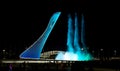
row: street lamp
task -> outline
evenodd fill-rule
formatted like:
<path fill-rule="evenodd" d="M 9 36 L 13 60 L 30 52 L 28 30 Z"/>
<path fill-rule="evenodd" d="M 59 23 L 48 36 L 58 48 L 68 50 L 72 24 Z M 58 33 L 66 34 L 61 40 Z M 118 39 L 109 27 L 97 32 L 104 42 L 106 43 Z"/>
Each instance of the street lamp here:
<path fill-rule="evenodd" d="M 7 50 L 3 49 L 3 59 L 5 59 L 6 51 Z"/>
<path fill-rule="evenodd" d="M 114 54 L 116 57 L 117 50 L 114 50 Z"/>

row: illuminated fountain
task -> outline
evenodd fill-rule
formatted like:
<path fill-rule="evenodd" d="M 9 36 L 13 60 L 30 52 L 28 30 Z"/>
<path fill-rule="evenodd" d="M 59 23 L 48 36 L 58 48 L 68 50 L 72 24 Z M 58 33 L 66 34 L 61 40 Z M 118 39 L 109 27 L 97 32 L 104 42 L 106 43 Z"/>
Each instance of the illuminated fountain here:
<path fill-rule="evenodd" d="M 80 37 L 79 35 L 79 31 L 80 33 L 78 26 L 79 23 L 78 22 L 77 14 L 75 12 L 75 17 L 74 21 L 72 20 L 71 15 L 68 15 L 68 26 L 67 41 L 67 51 L 65 52 L 59 52 L 55 59 L 56 60 L 70 60 L 83 61 L 87 61 L 92 59 L 92 55 L 91 57 L 90 53 L 88 53 L 87 48 L 85 44 L 85 30 L 84 21 L 84 17 L 82 14 L 81 25 L 81 38 L 78 37 Z M 40 59 L 41 55 L 41 53 L 45 44 L 47 39 L 51 32 L 59 17 L 61 13 L 62 12 L 57 12 L 53 14 L 49 22 L 47 27 L 41 36 L 27 49 L 23 52 L 21 53 L 19 57 L 22 59 Z M 81 41 L 80 40 L 81 44 L 80 46 L 79 42 L 79 38 Z"/>
<path fill-rule="evenodd" d="M 59 52 L 55 59 L 58 60 L 68 60 L 83 61 L 87 61 L 92 59 L 92 55 L 91 57 L 90 53 L 88 53 L 87 48 L 85 44 L 85 39 L 84 41 L 85 37 L 84 39 L 85 35 L 85 30 L 84 21 L 84 17 L 82 14 L 81 27 L 81 38 L 79 38 L 79 30 L 78 26 L 79 22 L 78 24 L 77 14 L 75 12 L 75 18 L 74 23 L 70 15 L 68 15 L 68 26 L 67 41 L 67 51 L 65 53 L 61 52 Z M 79 43 L 79 39 L 81 39 L 81 46 Z M 75 28 L 76 29 L 73 29 L 73 25 Z"/>

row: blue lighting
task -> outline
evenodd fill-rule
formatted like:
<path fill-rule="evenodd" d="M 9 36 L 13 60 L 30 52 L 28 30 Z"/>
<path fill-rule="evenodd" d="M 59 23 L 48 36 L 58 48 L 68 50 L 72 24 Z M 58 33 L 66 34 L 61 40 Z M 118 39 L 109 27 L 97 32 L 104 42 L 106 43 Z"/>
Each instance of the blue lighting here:
<path fill-rule="evenodd" d="M 22 53 L 21 53 L 19 57 L 23 59 L 40 59 L 40 56 L 43 48 L 47 39 L 51 32 L 59 17 L 61 13 L 62 12 L 57 12 L 53 14 L 50 20 L 46 29 L 43 33 L 38 39 L 38 40 L 34 42 L 31 46 Z"/>
<path fill-rule="evenodd" d="M 67 41 L 67 50 L 64 54 L 63 52 L 58 53 L 58 54 L 55 59 L 58 60 L 68 60 L 83 61 L 87 61 L 92 59 L 92 55 L 91 57 L 90 53 L 88 53 L 86 49 L 88 47 L 86 47 L 84 39 L 86 38 L 84 38 L 85 36 L 85 32 L 84 21 L 84 17 L 82 14 L 81 27 L 81 43 L 82 43 L 80 46 L 79 41 L 79 30 L 78 25 L 79 23 L 78 22 L 77 13 L 75 13 L 75 20 L 74 24 L 70 15 L 68 15 L 68 26 Z M 73 28 L 73 23 L 75 28 L 74 30 Z M 85 49 L 83 49 L 84 46 Z"/>
<path fill-rule="evenodd" d="M 75 12 L 75 27 L 74 40 L 74 46 L 76 51 L 80 51 L 79 38 L 79 31 L 78 26 L 79 22 L 78 24 L 77 14 Z"/>
<path fill-rule="evenodd" d="M 68 30 L 67 39 L 68 37 L 67 42 L 68 50 L 66 51 L 73 52 L 74 52 L 73 45 L 72 45 L 74 40 L 73 37 L 74 37 L 73 32 L 74 34 L 72 23 L 73 23 L 71 17 L 71 15 L 68 15 Z"/>
<path fill-rule="evenodd" d="M 85 30 L 84 17 L 82 13 L 81 25 L 81 42 L 83 47 L 86 47 L 85 42 Z"/>

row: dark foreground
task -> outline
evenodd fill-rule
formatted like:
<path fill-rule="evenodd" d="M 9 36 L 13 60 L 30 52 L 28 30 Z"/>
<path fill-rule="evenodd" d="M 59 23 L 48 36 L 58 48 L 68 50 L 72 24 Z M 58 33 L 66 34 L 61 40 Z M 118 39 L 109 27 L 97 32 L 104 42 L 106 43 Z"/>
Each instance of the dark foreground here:
<path fill-rule="evenodd" d="M 0 66 L 0 71 L 44 71 L 48 70 L 57 71 L 120 71 L 120 60 L 116 60 L 102 61 L 98 60 L 100 61 L 72 61 L 64 62 L 66 61 L 60 62 L 54 62 L 56 61 L 52 62 L 54 61 L 47 63 L 28 63 L 30 62 L 17 63 L 13 62 L 15 63 L 2 63 L 2 59 L 1 61 Z"/>

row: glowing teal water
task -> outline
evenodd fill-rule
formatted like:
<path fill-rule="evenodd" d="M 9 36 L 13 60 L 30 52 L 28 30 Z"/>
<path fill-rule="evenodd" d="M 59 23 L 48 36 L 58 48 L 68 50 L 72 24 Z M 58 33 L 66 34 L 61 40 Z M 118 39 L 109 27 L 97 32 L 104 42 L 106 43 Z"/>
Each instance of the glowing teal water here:
<path fill-rule="evenodd" d="M 84 17 L 82 13 L 81 25 L 81 42 L 84 47 L 86 47 L 85 42 L 85 30 Z"/>
<path fill-rule="evenodd" d="M 85 35 L 85 31 L 84 27 L 85 29 L 84 24 L 84 17 L 82 14 L 81 27 L 81 39 L 82 47 L 79 43 L 79 32 L 78 23 L 79 25 L 77 15 L 75 12 L 75 22 L 73 22 L 71 17 L 72 16 L 68 15 L 68 26 L 67 41 L 67 51 L 65 53 L 61 52 L 57 55 L 56 60 L 70 60 L 83 61 L 87 61 L 92 59 L 92 55 L 91 57 L 90 53 L 87 52 L 86 48 L 87 48 L 85 44 L 85 39 L 84 41 L 85 37 L 84 39 Z M 73 28 L 73 23 L 75 28 L 74 30 Z"/>
<path fill-rule="evenodd" d="M 68 50 L 66 51 L 70 52 L 74 52 L 73 45 L 73 40 L 74 42 L 73 36 L 74 38 L 73 32 L 74 34 L 72 23 L 73 23 L 70 15 L 68 15 L 68 31 L 67 38 L 68 36 L 67 42 Z"/>

